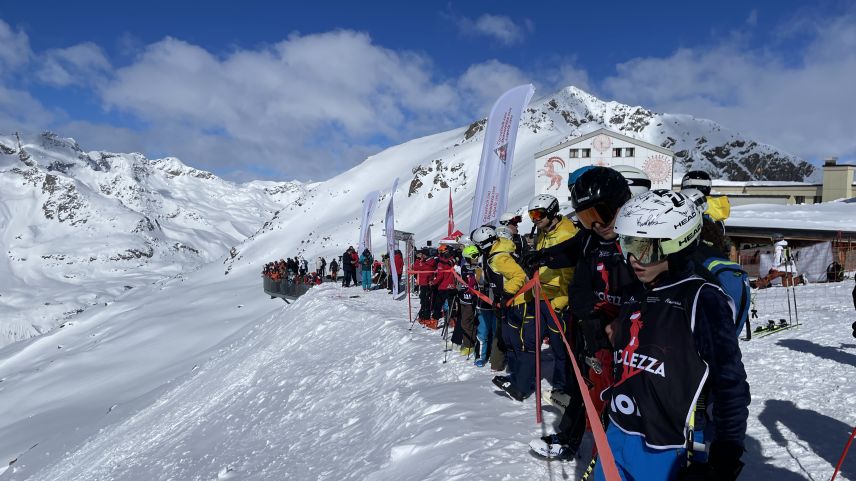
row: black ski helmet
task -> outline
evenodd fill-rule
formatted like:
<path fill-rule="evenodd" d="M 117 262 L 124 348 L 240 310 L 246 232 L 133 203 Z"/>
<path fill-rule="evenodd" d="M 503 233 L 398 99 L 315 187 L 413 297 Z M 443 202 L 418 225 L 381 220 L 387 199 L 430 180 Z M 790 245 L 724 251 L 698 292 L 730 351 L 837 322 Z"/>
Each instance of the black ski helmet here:
<path fill-rule="evenodd" d="M 609 207 L 614 213 L 631 198 L 631 191 L 627 181 L 620 172 L 608 167 L 595 166 L 581 174 L 575 182 L 571 191 L 571 199 L 574 210 L 578 212 L 599 204 Z"/>
<path fill-rule="evenodd" d="M 690 188 L 696 188 L 706 196 L 710 195 L 712 185 L 712 181 L 710 176 L 707 172 L 699 170 L 694 170 L 686 173 L 683 177 L 681 183 L 681 189 Z"/>

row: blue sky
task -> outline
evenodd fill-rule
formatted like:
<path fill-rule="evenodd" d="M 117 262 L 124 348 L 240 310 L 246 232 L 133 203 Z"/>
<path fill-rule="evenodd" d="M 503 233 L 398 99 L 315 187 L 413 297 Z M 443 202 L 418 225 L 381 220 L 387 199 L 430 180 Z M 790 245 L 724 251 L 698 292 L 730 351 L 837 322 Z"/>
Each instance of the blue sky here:
<path fill-rule="evenodd" d="M 851 161 L 856 154 L 856 3 L 780 1 L 660 2 L 312 2 L 38 2 L 0 2 L 0 132 L 49 129 L 77 139 L 86 150 L 141 151 L 151 156 L 176 155 L 189 164 L 237 181 L 257 178 L 319 180 L 335 175 L 385 147 L 416 137 L 460 126 L 486 115 L 489 105 L 506 88 L 530 81 L 537 86 L 536 98 L 572 84 L 603 98 L 669 112 L 709 118 L 813 162 L 832 154 Z"/>

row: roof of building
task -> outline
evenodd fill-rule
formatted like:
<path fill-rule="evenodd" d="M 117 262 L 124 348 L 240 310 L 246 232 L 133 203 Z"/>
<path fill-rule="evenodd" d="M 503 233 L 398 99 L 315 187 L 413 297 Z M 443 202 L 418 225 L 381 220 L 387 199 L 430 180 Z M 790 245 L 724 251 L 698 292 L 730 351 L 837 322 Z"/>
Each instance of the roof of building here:
<path fill-rule="evenodd" d="M 541 157 L 584 141 L 601 134 L 607 135 L 641 147 L 661 153 L 670 157 L 674 156 L 673 152 L 660 146 L 627 136 L 605 128 L 600 128 L 578 137 L 574 138 L 555 146 L 535 153 L 535 157 Z"/>

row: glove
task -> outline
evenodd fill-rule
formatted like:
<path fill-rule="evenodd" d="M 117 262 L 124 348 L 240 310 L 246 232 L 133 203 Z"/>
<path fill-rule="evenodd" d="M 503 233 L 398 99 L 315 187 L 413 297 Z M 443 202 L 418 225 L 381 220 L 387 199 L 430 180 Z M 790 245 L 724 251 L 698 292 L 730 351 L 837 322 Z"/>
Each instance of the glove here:
<path fill-rule="evenodd" d="M 524 267 L 528 270 L 534 270 L 546 264 L 547 257 L 545 251 L 535 250 L 524 254 L 521 260 Z"/>
<path fill-rule="evenodd" d="M 601 311 L 596 310 L 580 319 L 580 327 L 585 344 L 585 352 L 587 356 L 593 356 L 598 350 L 611 348 L 604 329 L 612 320 Z"/>
<path fill-rule="evenodd" d="M 735 481 L 739 475 L 744 465 L 740 460 L 743 450 L 742 448 L 733 442 L 724 441 L 722 442 L 714 442 L 711 446 L 709 461 L 708 463 L 700 463 L 694 464 L 689 467 L 681 468 L 678 473 L 678 481 Z"/>

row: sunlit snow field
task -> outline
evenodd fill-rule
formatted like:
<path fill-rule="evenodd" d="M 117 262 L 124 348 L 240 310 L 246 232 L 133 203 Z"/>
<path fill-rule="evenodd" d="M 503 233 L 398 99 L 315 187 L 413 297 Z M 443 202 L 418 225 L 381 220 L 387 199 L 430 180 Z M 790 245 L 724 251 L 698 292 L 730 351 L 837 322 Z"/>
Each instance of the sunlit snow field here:
<path fill-rule="evenodd" d="M 406 301 L 393 301 L 385 291 L 365 292 L 329 284 L 317 287 L 291 306 L 266 298 L 258 285 L 194 282 L 205 276 L 205 269 L 184 282 L 154 288 L 145 299 L 118 301 L 87 320 L 0 352 L 0 453 L 4 462 L 18 458 L 0 477 L 9 480 L 351 480 L 578 479 L 586 460 L 548 463 L 529 454 L 527 442 L 551 429 L 557 420 L 552 407 L 545 407 L 545 425 L 536 425 L 533 398 L 519 404 L 496 394 L 489 368 L 477 368 L 453 351 L 445 362 L 441 336 L 418 325 L 409 330 Z M 856 341 L 849 334 L 855 316 L 850 295 L 854 281 L 797 287 L 800 327 L 741 344 L 752 393 L 744 479 L 828 480 L 856 419 Z M 788 318 L 783 288 L 773 288 L 757 292 L 760 318 Z M 856 458 L 851 454 L 838 479 L 856 479 Z"/>

